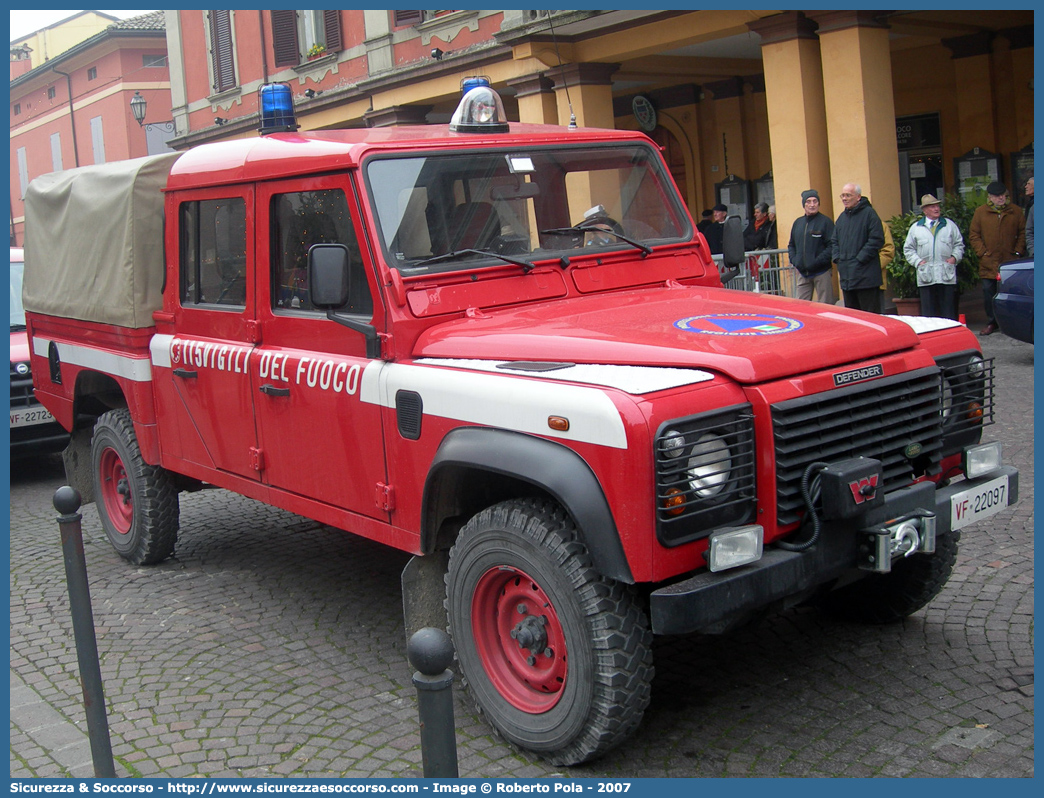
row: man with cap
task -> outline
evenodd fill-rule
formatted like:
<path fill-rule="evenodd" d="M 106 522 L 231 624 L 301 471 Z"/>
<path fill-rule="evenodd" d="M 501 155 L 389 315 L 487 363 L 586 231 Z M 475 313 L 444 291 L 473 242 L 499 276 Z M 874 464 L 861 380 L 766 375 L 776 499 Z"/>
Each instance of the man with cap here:
<path fill-rule="evenodd" d="M 969 231 L 969 242 L 979 257 L 979 275 L 982 280 L 984 303 L 988 324 L 981 330 L 980 335 L 989 335 L 998 330 L 993 310 L 993 301 L 998 289 L 999 271 L 1000 265 L 1017 258 L 1026 251 L 1025 217 L 1021 208 L 1009 203 L 1006 188 L 1002 182 L 994 181 L 987 186 L 988 203 L 977 208 L 972 218 Z"/>
<path fill-rule="evenodd" d="M 713 216 L 712 223 L 703 231 L 709 247 L 711 254 L 722 254 L 723 248 L 723 236 L 724 224 L 728 209 L 726 205 L 720 203 L 713 206 L 712 211 Z"/>
<path fill-rule="evenodd" d="M 816 189 L 808 189 L 801 194 L 805 214 L 793 223 L 788 247 L 790 264 L 797 270 L 797 299 L 812 300 L 814 290 L 817 301 L 835 305 L 831 255 L 831 241 L 834 229 L 834 222 L 820 211 L 820 198 Z"/>
<path fill-rule="evenodd" d="M 867 198 L 863 197 L 860 185 L 848 182 L 842 188 L 840 196 L 844 208 L 835 223 L 831 244 L 832 258 L 837 264 L 840 282 L 846 307 L 876 313 L 882 313 L 882 271 L 880 253 L 885 240 L 883 223 Z"/>
<path fill-rule="evenodd" d="M 697 228 L 701 233 L 705 233 L 706 229 L 713 223 L 713 212 L 709 208 L 702 211 L 700 222 L 697 224 Z"/>
<path fill-rule="evenodd" d="M 940 200 L 929 193 L 921 197 L 923 217 L 912 225 L 905 240 L 903 252 L 908 263 L 915 267 L 921 304 L 921 315 L 957 320 L 957 265 L 963 257 L 965 247 L 962 235 L 956 223 L 942 216 Z"/>

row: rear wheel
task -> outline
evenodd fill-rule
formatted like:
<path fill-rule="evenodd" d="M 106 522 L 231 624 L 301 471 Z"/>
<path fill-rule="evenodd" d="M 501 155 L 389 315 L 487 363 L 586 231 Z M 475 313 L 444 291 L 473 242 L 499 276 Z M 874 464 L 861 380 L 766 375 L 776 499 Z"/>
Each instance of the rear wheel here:
<path fill-rule="evenodd" d="M 142 457 L 135 435 L 129 410 L 122 408 L 104 413 L 96 422 L 91 446 L 95 497 L 103 526 L 110 541 L 120 555 L 134 564 L 152 564 L 167 558 L 173 553 L 179 526 L 178 494 L 168 473 L 162 468 L 147 464 Z"/>
<path fill-rule="evenodd" d="M 653 671 L 648 622 L 624 586 L 600 576 L 594 569 L 570 519 L 554 504 L 528 500 L 507 501 L 479 513 L 465 526 L 449 555 L 446 602 L 449 625 L 467 688 L 482 711 L 507 741 L 559 764 L 575 764 L 596 757 L 622 742 L 638 725 L 649 700 Z"/>
<path fill-rule="evenodd" d="M 874 574 L 822 597 L 819 604 L 830 614 L 843 619 L 864 623 L 881 624 L 899 621 L 922 608 L 940 592 L 947 582 L 957 558 L 960 530 L 955 530 L 937 538 L 935 554 L 919 554 L 893 562 L 891 570 L 888 574 Z"/>

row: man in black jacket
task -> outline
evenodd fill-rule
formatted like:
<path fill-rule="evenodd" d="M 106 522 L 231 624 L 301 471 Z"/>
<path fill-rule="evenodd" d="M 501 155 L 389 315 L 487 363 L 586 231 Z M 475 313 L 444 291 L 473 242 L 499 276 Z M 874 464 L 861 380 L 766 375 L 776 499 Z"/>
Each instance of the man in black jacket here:
<path fill-rule="evenodd" d="M 882 313 L 882 273 L 879 252 L 884 243 L 883 225 L 878 215 L 867 199 L 863 197 L 859 185 L 848 183 L 842 188 L 841 199 L 845 207 L 836 221 L 831 246 L 833 259 L 837 264 L 845 307 L 877 313 Z"/>
<path fill-rule="evenodd" d="M 799 273 L 797 281 L 797 298 L 811 301 L 814 291 L 817 301 L 832 305 L 836 303 L 833 284 L 831 243 L 834 230 L 834 222 L 820 212 L 820 197 L 814 188 L 801 193 L 805 214 L 793 223 L 788 247 L 790 263 Z"/>

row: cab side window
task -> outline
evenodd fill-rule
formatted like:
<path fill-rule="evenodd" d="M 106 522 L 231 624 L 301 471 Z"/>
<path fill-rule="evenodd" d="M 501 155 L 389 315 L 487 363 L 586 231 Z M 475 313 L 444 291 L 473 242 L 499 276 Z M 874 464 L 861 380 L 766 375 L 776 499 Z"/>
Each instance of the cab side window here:
<path fill-rule="evenodd" d="M 183 306 L 200 305 L 216 305 L 244 308 L 246 303 L 246 224 L 245 201 L 241 198 L 213 199 L 181 203 L 179 217 L 181 272 L 180 296 Z"/>
<path fill-rule="evenodd" d="M 280 194 L 272 196 L 271 218 L 272 288 L 271 293 L 273 309 L 315 310 L 309 298 L 308 281 L 308 251 L 314 244 L 335 243 L 344 244 L 348 248 L 350 296 L 349 301 L 342 311 L 357 314 L 372 315 L 372 301 L 345 194 L 341 189 L 332 189 Z"/>

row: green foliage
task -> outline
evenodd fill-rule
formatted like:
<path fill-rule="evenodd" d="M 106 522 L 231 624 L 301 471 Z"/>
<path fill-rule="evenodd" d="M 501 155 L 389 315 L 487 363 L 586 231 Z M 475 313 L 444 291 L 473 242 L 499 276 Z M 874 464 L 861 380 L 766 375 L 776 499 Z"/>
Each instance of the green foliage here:
<path fill-rule="evenodd" d="M 922 217 L 922 212 L 918 209 L 890 218 L 887 222 L 895 244 L 895 254 L 891 263 L 887 265 L 888 285 L 893 298 L 913 298 L 919 296 L 916 278 L 916 268 L 906 260 L 903 249 L 910 227 Z M 943 216 L 957 223 L 965 243 L 964 259 L 958 264 L 958 289 L 962 294 L 978 285 L 978 256 L 970 246 L 969 237 L 970 224 L 975 209 L 984 202 L 984 197 L 974 196 L 968 201 L 963 195 L 946 194 L 941 204 Z"/>

